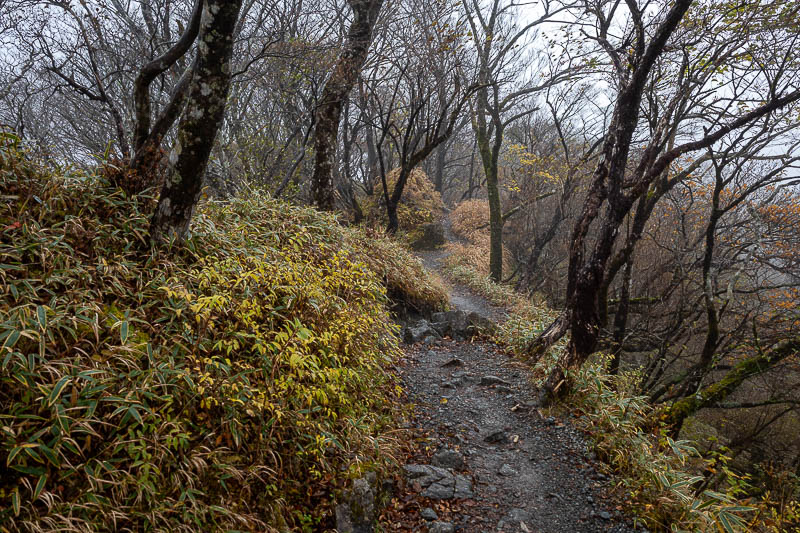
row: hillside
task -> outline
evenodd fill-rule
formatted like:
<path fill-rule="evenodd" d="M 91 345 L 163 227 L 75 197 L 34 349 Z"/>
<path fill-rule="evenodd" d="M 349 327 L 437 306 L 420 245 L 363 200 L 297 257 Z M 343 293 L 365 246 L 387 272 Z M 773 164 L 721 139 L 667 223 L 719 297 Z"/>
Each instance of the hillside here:
<path fill-rule="evenodd" d="M 443 308 L 446 296 L 404 248 L 376 234 L 341 227 L 333 216 L 270 199 L 256 192 L 228 203 L 205 201 L 199 208 L 186 247 L 156 251 L 146 242 L 148 215 L 155 203 L 149 192 L 133 197 L 98 174 L 33 163 L 9 141 L 0 147 L 0 293 L 0 412 L 2 431 L 0 446 L 0 529 L 5 531 L 222 530 L 320 529 L 331 525 L 330 497 L 337 486 L 367 470 L 381 471 L 392 456 L 397 381 L 388 368 L 399 352 L 390 306 L 427 311 Z"/>

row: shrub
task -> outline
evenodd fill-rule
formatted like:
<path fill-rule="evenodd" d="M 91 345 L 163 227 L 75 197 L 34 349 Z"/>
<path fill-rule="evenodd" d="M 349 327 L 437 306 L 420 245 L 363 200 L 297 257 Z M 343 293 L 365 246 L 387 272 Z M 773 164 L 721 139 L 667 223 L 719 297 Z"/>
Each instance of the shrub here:
<path fill-rule="evenodd" d="M 418 306 L 441 306 L 441 289 L 424 280 L 422 267 L 404 249 L 385 240 L 340 227 L 333 217 L 256 195 L 229 203 L 209 202 L 200 207 L 186 248 L 165 253 L 150 250 L 147 239 L 148 216 L 154 198 L 146 192 L 132 198 L 100 176 L 36 165 L 7 140 L 0 147 L 0 430 L 0 529 L 36 531 L 161 530 L 276 530 L 288 527 L 314 529 L 330 524 L 329 495 L 345 473 L 379 467 L 391 458 L 395 381 L 385 368 L 398 352 L 396 329 L 388 315 L 386 290 Z"/>
<path fill-rule="evenodd" d="M 453 233 L 459 237 L 473 243 L 485 241 L 488 243 L 489 235 L 489 218 L 490 212 L 488 202 L 484 200 L 472 199 L 459 203 L 450 215 Z"/>
<path fill-rule="evenodd" d="M 489 263 L 490 256 L 489 207 L 487 202 L 483 200 L 468 200 L 461 203 L 449 214 L 453 232 L 462 242 L 454 242 L 447 245 L 448 256 L 444 260 L 445 272 L 452 277 L 460 275 L 463 279 L 456 280 L 467 284 L 488 298 L 492 299 L 491 290 L 482 281 L 477 283 L 483 287 L 472 286 L 466 273 L 471 270 L 475 272 L 481 277 L 489 279 L 490 267 Z M 511 264 L 511 259 L 504 247 L 503 252 L 503 270 L 507 273 Z M 504 305 L 506 301 L 502 300 L 496 305 Z M 460 270 L 460 274 L 455 273 Z M 513 289 L 508 290 L 513 293 Z"/>
<path fill-rule="evenodd" d="M 397 212 L 399 221 L 400 229 L 410 242 L 419 236 L 418 228 L 427 223 L 439 221 L 444 210 L 444 206 L 440 195 L 424 171 L 415 168 L 411 172 L 407 180 Z M 374 194 L 363 199 L 362 209 L 365 215 L 368 225 L 380 230 L 385 228 L 388 223 L 382 185 L 376 187 Z M 400 169 L 396 168 L 389 172 L 386 179 L 390 196 L 400 174 Z"/>

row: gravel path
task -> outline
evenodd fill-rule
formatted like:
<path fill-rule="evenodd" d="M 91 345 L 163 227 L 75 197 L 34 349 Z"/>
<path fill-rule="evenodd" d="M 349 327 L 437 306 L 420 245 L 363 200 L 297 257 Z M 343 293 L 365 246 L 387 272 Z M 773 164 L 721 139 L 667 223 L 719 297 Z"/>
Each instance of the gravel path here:
<path fill-rule="evenodd" d="M 524 532 L 551 533 L 596 532 L 637 532 L 605 496 L 610 481 L 593 467 L 593 454 L 589 453 L 581 433 L 564 420 L 543 416 L 535 406 L 535 396 L 527 368 L 488 342 L 457 342 L 446 339 L 430 344 L 422 343 L 407 347 L 400 368 L 408 398 L 415 407 L 410 426 L 417 438 L 404 468 L 406 481 L 397 491 L 381 521 L 385 531 L 406 531 L 438 533 L 459 532 Z M 476 312 L 497 318 L 497 309 L 462 287 L 451 286 L 451 304 L 458 309 Z M 422 255 L 429 268 L 437 268 L 444 252 L 436 251 Z"/>
<path fill-rule="evenodd" d="M 495 322 L 499 322 L 505 319 L 507 315 L 506 311 L 501 307 L 495 306 L 466 287 L 451 282 L 444 278 L 443 279 L 449 294 L 450 303 L 453 308 L 467 312 L 475 312 Z M 443 260 L 447 257 L 448 253 L 444 247 L 431 251 L 416 252 L 428 270 L 437 272 L 441 271 Z M 445 240 L 452 242 L 461 240 L 454 235 L 450 226 L 449 219 L 445 218 L 443 222 Z"/>

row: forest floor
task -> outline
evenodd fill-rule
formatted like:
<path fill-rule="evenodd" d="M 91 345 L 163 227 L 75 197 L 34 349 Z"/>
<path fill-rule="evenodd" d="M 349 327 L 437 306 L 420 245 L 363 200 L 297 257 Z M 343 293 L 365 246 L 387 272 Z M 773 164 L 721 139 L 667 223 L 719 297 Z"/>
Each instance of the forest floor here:
<path fill-rule="evenodd" d="M 610 495 L 611 481 L 594 467 L 595 460 L 582 433 L 573 427 L 569 420 L 544 415 L 536 406 L 535 393 L 528 368 L 491 342 L 457 342 L 447 338 L 406 346 L 404 359 L 399 365 L 408 400 L 415 407 L 408 425 L 413 437 L 404 468 L 405 482 L 396 491 L 390 505 L 382 514 L 381 523 L 385 531 L 444 532 L 534 532 L 538 533 L 607 532 L 639 532 L 621 512 L 621 506 Z M 448 282 L 451 307 L 468 312 L 476 312 L 494 321 L 503 320 L 505 313 L 468 289 Z M 446 252 L 439 250 L 420 254 L 428 269 L 438 270 Z"/>

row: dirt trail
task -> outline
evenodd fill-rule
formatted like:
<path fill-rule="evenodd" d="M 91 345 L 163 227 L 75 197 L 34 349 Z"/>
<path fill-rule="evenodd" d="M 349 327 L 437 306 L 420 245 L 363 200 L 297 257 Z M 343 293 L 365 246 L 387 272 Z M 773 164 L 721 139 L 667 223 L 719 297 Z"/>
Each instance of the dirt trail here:
<path fill-rule="evenodd" d="M 407 481 L 395 496 L 394 504 L 384 513 L 382 523 L 387 531 L 472 532 L 520 532 L 559 533 L 612 531 L 617 532 L 643 531 L 632 527 L 603 496 L 609 481 L 593 468 L 593 454 L 589 453 L 581 434 L 566 421 L 543 417 L 537 408 L 527 368 L 488 342 L 458 342 L 444 339 L 430 343 L 421 343 L 407 347 L 401 369 L 409 399 L 415 406 L 415 416 L 411 424 L 417 436 L 415 455 L 404 468 Z M 451 285 L 451 305 L 458 309 L 477 312 L 493 320 L 503 319 L 503 313 L 463 287 Z M 421 256 L 428 268 L 437 269 L 445 252 L 435 251 Z"/>

